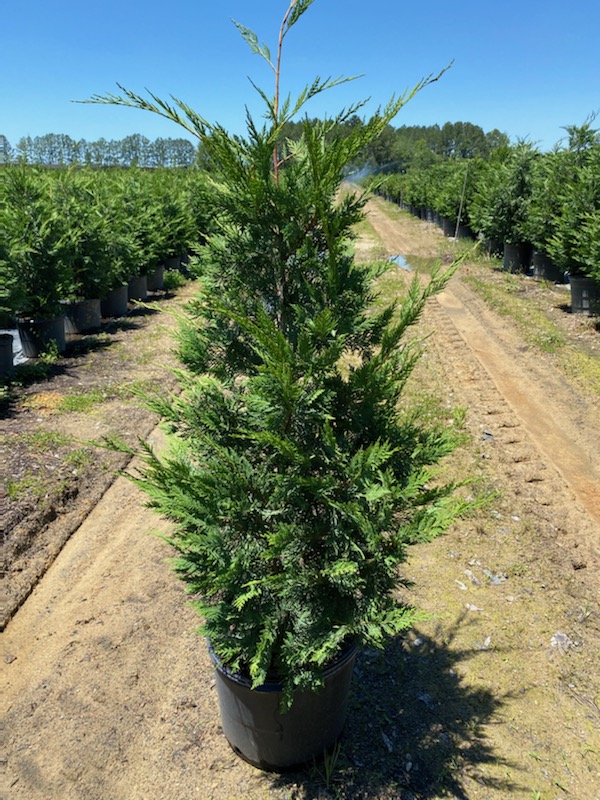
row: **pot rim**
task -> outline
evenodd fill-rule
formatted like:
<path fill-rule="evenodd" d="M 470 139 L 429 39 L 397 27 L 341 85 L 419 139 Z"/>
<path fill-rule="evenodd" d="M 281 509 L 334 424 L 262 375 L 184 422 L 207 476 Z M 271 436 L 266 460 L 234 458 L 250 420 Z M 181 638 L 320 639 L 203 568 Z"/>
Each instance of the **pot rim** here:
<path fill-rule="evenodd" d="M 21 312 L 16 317 L 17 324 L 22 323 L 49 323 L 58 321 L 64 319 L 64 313 L 58 313 L 51 316 L 40 316 L 33 314 L 29 314 L 25 312 Z"/>
<path fill-rule="evenodd" d="M 252 688 L 252 681 L 249 676 L 235 672 L 221 662 L 214 650 L 211 642 L 207 637 L 206 639 L 209 655 L 214 666 L 221 674 L 238 685 L 244 686 L 250 689 Z M 326 679 L 341 668 L 356 655 L 358 648 L 356 642 L 351 642 L 340 649 L 338 653 L 327 665 L 322 672 L 323 679 Z M 252 691 L 263 692 L 283 692 L 283 682 L 267 678 L 266 682 L 252 689 Z"/>

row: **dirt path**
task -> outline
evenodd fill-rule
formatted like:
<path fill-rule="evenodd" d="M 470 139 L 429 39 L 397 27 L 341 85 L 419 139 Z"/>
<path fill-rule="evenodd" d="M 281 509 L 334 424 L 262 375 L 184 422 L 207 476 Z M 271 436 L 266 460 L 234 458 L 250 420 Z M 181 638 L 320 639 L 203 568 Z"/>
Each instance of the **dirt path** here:
<path fill-rule="evenodd" d="M 598 455 L 600 451 L 599 430 L 597 424 L 597 408 L 588 407 L 584 410 L 573 408 L 573 397 L 569 387 L 556 375 L 549 376 L 547 368 L 540 368 L 539 358 L 518 359 L 519 347 L 504 326 L 499 330 L 496 316 L 490 313 L 463 284 L 456 281 L 437 300 L 456 330 L 464 340 L 473 356 L 489 375 L 498 391 L 518 417 L 521 424 L 542 456 L 555 468 L 589 513 L 600 523 L 600 476 Z"/>
<path fill-rule="evenodd" d="M 483 412 L 487 434 L 504 441 L 509 465 L 508 477 L 537 487 L 537 502 L 545 506 L 552 504 L 554 514 L 569 519 L 570 524 L 563 526 L 566 536 L 572 534 L 573 562 L 582 563 L 584 550 L 591 567 L 586 577 L 594 587 L 600 587 L 600 401 L 577 393 L 560 372 L 541 355 L 529 349 L 509 321 L 490 310 L 464 282 L 459 273 L 444 292 L 429 306 L 427 319 L 438 354 L 450 382 L 474 414 Z M 384 243 L 387 253 L 415 253 L 420 256 L 435 253 L 435 240 L 442 235 L 434 226 L 410 218 L 400 226 L 382 211 L 382 201 L 374 198 L 369 207 L 369 221 Z"/>
<path fill-rule="evenodd" d="M 478 476 L 499 493 L 495 506 L 430 545 L 416 547 L 406 570 L 415 587 L 408 596 L 416 605 L 436 615 L 382 653 L 360 654 L 343 745 L 330 782 L 321 766 L 280 777 L 261 773 L 233 756 L 220 730 L 214 681 L 204 643 L 194 634 L 196 619 L 167 563 L 168 553 L 160 539 L 146 534 L 165 525 L 146 509 L 134 485 L 119 477 L 71 538 L 6 629 L 3 664 L 8 724 L 7 797 L 11 800 L 223 800 L 230 798 L 371 798 L 375 800 L 431 800 L 448 796 L 473 800 L 598 799 L 600 795 L 597 649 L 599 645 L 598 582 L 600 431 L 597 406 L 571 392 L 553 366 L 524 349 L 510 324 L 487 310 L 458 276 L 442 296 L 428 305 L 423 330 L 436 332 L 416 378 L 448 398 L 448 405 L 465 405 L 470 443 L 455 468 Z M 387 254 L 427 256 L 444 249 L 438 231 L 412 219 L 390 220 L 378 200 L 370 205 L 370 220 Z M 581 421 L 595 413 L 596 427 L 586 434 Z"/>

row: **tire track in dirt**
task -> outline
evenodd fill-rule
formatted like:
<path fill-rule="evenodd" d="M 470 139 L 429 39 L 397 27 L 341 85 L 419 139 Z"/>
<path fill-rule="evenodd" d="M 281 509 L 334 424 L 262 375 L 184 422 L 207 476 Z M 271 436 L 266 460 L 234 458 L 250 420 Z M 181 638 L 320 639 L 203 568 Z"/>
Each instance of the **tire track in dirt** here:
<path fill-rule="evenodd" d="M 571 570 L 580 570 L 591 590 L 600 590 L 600 407 L 574 392 L 553 366 L 527 348 L 509 323 L 486 306 L 464 282 L 459 271 L 444 292 L 428 302 L 425 320 L 433 334 L 430 342 L 448 374 L 447 384 L 463 397 L 471 415 L 480 427 L 476 434 L 494 444 L 494 453 L 504 473 L 505 490 L 519 496 L 538 523 L 549 544 L 561 546 Z M 380 237 L 388 254 L 431 256 L 440 251 L 440 232 L 430 224 L 409 218 L 401 226 L 386 214 L 379 199 L 370 199 L 367 208 L 369 222 Z"/>
<path fill-rule="evenodd" d="M 442 308 L 456 330 L 467 344 L 471 354 L 487 372 L 493 384 L 492 393 L 498 397 L 500 404 L 497 409 L 488 410 L 492 417 L 508 407 L 532 440 L 528 447 L 528 457 L 513 457 L 514 464 L 534 461 L 533 444 L 554 467 L 592 517 L 600 524 L 600 472 L 592 458 L 592 454 L 579 445 L 573 446 L 574 432 L 570 430 L 569 419 L 562 414 L 563 409 L 554 408 L 553 400 L 545 395 L 540 405 L 538 391 L 515 361 L 507 358 L 505 351 L 470 312 L 458 296 L 457 290 L 464 295 L 467 290 L 463 287 L 446 291 L 437 298 L 438 306 Z M 544 479 L 530 472 L 531 481 Z M 543 459 L 539 468 L 542 472 L 546 467 Z"/>
<path fill-rule="evenodd" d="M 493 446 L 494 457 L 502 474 L 503 491 L 511 493 L 538 525 L 540 534 L 550 546 L 559 545 L 571 570 L 585 570 L 585 583 L 598 588 L 600 516 L 600 478 L 591 452 L 573 444 L 571 425 L 557 426 L 556 419 L 561 417 L 547 396 L 540 405 L 539 394 L 515 360 L 511 360 L 456 294 L 460 291 L 464 298 L 468 290 L 454 284 L 428 304 L 425 321 L 435 330 L 433 344 L 448 376 L 448 385 L 453 386 L 471 412 L 474 435 Z"/>

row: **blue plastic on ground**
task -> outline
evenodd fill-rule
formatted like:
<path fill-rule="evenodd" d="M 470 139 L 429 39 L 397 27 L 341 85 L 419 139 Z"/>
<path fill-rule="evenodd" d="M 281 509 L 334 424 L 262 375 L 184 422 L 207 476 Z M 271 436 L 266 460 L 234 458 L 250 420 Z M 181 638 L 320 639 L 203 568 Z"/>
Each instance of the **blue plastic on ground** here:
<path fill-rule="evenodd" d="M 411 271 L 411 268 L 406 261 L 406 259 L 401 255 L 394 256 L 390 256 L 388 259 L 389 262 L 394 263 L 399 267 L 407 271 Z"/>

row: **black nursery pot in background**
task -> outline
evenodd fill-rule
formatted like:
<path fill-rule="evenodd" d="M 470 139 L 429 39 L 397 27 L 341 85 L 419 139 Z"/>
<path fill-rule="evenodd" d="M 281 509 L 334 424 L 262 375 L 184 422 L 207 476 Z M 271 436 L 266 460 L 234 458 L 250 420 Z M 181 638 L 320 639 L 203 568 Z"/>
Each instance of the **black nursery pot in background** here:
<path fill-rule="evenodd" d="M 587 316 L 591 316 L 600 315 L 600 286 L 594 279 L 584 276 L 576 276 L 574 275 L 569 278 L 571 290 L 571 303 L 572 313 Z"/>
<path fill-rule="evenodd" d="M 146 274 L 141 276 L 136 276 L 131 278 L 128 284 L 128 298 L 132 301 L 146 301 L 148 291 L 147 282 L 147 278 Z"/>
<path fill-rule="evenodd" d="M 503 261 L 504 270 L 513 273 L 525 273 L 529 269 L 531 262 L 531 246 L 527 243 L 504 243 L 504 263 Z"/>
<path fill-rule="evenodd" d="M 545 280 L 557 283 L 563 283 L 563 274 L 559 267 L 552 261 L 548 255 L 540 251 L 534 250 L 533 255 L 533 269 L 534 277 L 540 280 Z"/>
<path fill-rule="evenodd" d="M 164 265 L 160 265 L 146 276 L 147 280 L 147 290 L 152 292 L 162 290 L 164 287 L 164 277 L 165 267 Z"/>
<path fill-rule="evenodd" d="M 128 284 L 123 284 L 110 291 L 105 298 L 101 300 L 101 315 L 106 318 L 111 317 L 122 317 L 126 315 L 128 310 Z"/>
<path fill-rule="evenodd" d="M 0 376 L 5 376 L 12 370 L 13 364 L 13 335 L 4 333 L 0 335 Z"/>
<path fill-rule="evenodd" d="M 22 346 L 23 355 L 29 358 L 38 358 L 54 341 L 60 354 L 66 349 L 65 326 L 65 319 L 64 314 L 51 319 L 40 319 L 23 317 L 17 319 L 17 326 Z"/>
<path fill-rule="evenodd" d="M 88 299 L 77 302 L 63 304 L 65 315 L 65 330 L 67 334 L 79 334 L 100 329 L 101 322 L 101 301 L 97 298 L 95 299 Z"/>

